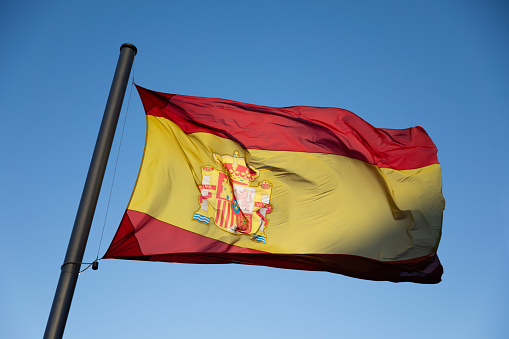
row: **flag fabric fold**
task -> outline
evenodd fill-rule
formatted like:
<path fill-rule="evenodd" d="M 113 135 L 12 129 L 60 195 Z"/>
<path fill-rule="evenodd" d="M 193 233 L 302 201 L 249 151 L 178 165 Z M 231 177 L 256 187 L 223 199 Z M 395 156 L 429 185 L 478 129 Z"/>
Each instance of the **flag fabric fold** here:
<path fill-rule="evenodd" d="M 118 230 L 104 258 L 190 263 L 234 263 L 304 270 L 326 271 L 363 279 L 401 282 L 436 283 L 440 281 L 443 270 L 436 254 L 441 233 L 444 204 L 441 189 L 441 173 L 435 145 L 420 126 L 399 130 L 375 128 L 351 112 L 342 109 L 299 106 L 279 108 L 266 107 L 222 99 L 197 97 L 160 93 L 137 86 L 147 116 L 147 137 L 142 163 L 134 191 Z"/>

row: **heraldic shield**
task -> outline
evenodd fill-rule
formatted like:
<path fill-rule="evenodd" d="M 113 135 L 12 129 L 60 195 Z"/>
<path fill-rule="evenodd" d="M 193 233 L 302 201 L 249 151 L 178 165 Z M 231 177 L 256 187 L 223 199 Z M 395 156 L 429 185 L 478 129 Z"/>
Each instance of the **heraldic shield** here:
<path fill-rule="evenodd" d="M 235 151 L 233 156 L 213 154 L 214 160 L 222 166 L 222 172 L 211 166 L 205 166 L 201 167 L 202 175 L 202 183 L 199 187 L 201 192 L 199 199 L 200 209 L 193 216 L 193 220 L 206 224 L 212 219 L 217 227 L 224 231 L 234 234 L 252 236 L 252 240 L 262 243 L 266 243 L 267 239 L 264 231 L 270 221 L 265 216 L 273 210 L 270 200 L 273 185 L 267 181 L 260 182 L 258 186 L 250 186 L 251 182 L 259 176 L 259 170 L 246 165 L 245 158 L 239 158 L 239 152 Z"/>

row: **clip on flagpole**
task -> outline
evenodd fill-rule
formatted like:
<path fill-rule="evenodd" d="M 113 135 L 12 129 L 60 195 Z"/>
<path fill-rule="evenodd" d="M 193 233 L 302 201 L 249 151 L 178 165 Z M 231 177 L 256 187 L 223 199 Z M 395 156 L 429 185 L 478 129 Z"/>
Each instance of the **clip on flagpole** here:
<path fill-rule="evenodd" d="M 120 49 L 120 53 L 114 76 L 107 101 L 102 121 L 82 195 L 63 265 L 48 320 L 43 339 L 53 339 L 62 338 L 83 257 L 93 218 L 114 136 L 128 82 L 131 69 L 137 50 L 135 46 L 130 44 L 123 44 Z"/>

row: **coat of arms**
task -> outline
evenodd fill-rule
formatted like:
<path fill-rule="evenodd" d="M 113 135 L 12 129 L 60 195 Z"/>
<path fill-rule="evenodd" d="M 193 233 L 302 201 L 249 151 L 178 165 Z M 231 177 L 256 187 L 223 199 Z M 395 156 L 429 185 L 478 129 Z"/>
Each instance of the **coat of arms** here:
<path fill-rule="evenodd" d="M 264 180 L 257 186 L 251 186 L 251 182 L 259 176 L 259 171 L 246 164 L 245 158 L 239 158 L 239 152 L 235 151 L 233 156 L 213 154 L 214 159 L 222 168 L 221 172 L 212 166 L 202 166 L 202 183 L 199 187 L 201 192 L 199 199 L 200 209 L 193 216 L 193 220 L 206 224 L 212 219 L 217 227 L 227 232 L 239 235 L 243 234 L 252 236 L 252 240 L 263 243 L 267 241 L 264 230 L 270 221 L 265 216 L 274 209 L 270 203 L 272 184 Z"/>

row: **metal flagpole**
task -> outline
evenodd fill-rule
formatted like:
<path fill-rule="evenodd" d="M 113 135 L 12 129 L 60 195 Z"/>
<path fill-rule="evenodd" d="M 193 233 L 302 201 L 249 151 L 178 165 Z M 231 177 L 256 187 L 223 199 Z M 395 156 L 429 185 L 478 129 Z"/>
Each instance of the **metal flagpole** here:
<path fill-rule="evenodd" d="M 123 44 L 120 49 L 120 53 L 96 143 L 72 232 L 54 298 L 43 339 L 53 339 L 62 338 L 77 281 L 97 202 L 115 132 L 128 82 L 131 68 L 137 51 L 136 46 L 129 44 Z"/>

